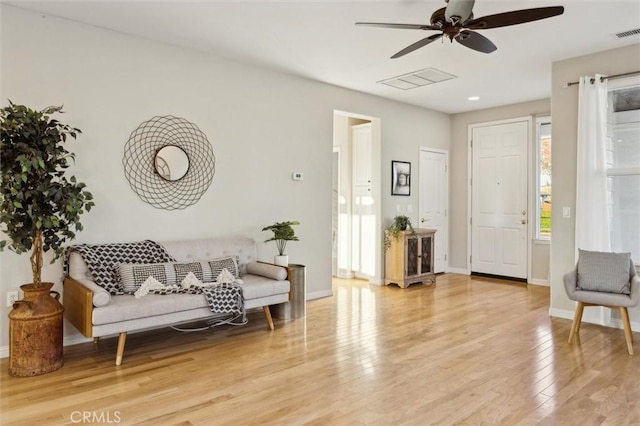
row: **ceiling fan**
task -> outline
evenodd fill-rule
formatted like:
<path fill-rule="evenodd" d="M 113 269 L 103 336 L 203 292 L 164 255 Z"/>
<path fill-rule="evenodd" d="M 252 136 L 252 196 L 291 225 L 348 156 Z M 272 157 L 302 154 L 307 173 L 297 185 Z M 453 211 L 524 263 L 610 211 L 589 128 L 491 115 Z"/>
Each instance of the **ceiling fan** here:
<path fill-rule="evenodd" d="M 444 0 L 448 3 L 446 7 L 436 10 L 430 18 L 430 24 L 410 24 L 388 23 L 358 22 L 354 25 L 401 29 L 411 29 L 441 31 L 440 33 L 429 36 L 405 48 L 393 55 L 392 59 L 398 58 L 427 45 L 445 36 L 471 49 L 485 53 L 491 53 L 498 48 L 487 38 L 473 30 L 489 29 L 520 24 L 548 18 L 562 14 L 565 9 L 561 6 L 545 7 L 517 10 L 474 18 L 472 9 L 476 0 Z"/>

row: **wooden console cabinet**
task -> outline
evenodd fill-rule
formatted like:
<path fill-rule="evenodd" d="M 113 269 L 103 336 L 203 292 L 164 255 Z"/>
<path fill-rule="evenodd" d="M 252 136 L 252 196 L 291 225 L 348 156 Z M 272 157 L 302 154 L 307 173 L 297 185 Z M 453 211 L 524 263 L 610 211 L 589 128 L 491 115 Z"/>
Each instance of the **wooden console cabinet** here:
<path fill-rule="evenodd" d="M 396 239 L 391 238 L 391 246 L 387 251 L 385 257 L 385 285 L 396 284 L 402 288 L 407 288 L 410 284 L 419 283 L 435 283 L 436 279 L 434 272 L 434 238 L 436 230 L 430 229 L 415 229 L 415 236 L 409 231 L 405 231 Z"/>

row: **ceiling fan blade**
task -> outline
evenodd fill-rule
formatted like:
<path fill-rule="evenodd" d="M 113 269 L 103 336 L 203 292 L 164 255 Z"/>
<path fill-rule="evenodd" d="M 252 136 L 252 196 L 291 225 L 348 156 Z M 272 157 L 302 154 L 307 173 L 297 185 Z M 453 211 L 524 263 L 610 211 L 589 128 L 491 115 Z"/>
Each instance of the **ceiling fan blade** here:
<path fill-rule="evenodd" d="M 441 28 L 437 26 L 428 25 L 424 24 L 407 24 L 385 23 L 361 22 L 356 22 L 355 25 L 358 26 L 366 26 L 382 28 L 403 29 L 431 30 L 441 30 Z"/>
<path fill-rule="evenodd" d="M 501 27 L 520 24 L 548 18 L 563 14 L 564 10 L 564 6 L 555 6 L 553 7 L 545 7 L 520 10 L 490 15 L 470 20 L 463 24 L 463 28 L 474 29 L 488 29 Z"/>
<path fill-rule="evenodd" d="M 440 34 L 436 34 L 420 40 L 405 48 L 395 54 L 390 58 L 394 59 L 405 55 L 426 45 L 442 37 L 443 35 L 441 32 Z"/>
<path fill-rule="evenodd" d="M 498 49 L 488 38 L 487 38 L 478 33 L 471 31 L 464 30 L 460 32 L 455 38 L 456 41 L 465 46 L 471 49 L 484 53 L 490 53 Z"/>

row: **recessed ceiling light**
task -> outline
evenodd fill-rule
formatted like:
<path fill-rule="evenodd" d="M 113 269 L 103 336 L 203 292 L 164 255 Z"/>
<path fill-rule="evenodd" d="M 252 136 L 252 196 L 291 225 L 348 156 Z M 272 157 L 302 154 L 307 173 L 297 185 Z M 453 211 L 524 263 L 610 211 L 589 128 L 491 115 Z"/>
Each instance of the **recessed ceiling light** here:
<path fill-rule="evenodd" d="M 467 100 L 472 101 L 476 101 L 480 99 L 480 97 L 478 96 L 472 96 L 467 98 L 469 99 Z"/>

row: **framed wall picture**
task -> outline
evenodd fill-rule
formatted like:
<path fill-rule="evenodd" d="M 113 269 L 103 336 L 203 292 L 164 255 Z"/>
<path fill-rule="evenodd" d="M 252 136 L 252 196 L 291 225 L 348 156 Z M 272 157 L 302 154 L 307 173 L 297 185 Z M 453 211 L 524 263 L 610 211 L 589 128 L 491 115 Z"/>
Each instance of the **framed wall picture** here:
<path fill-rule="evenodd" d="M 410 196 L 411 180 L 411 162 L 392 161 L 391 174 L 391 195 Z"/>

